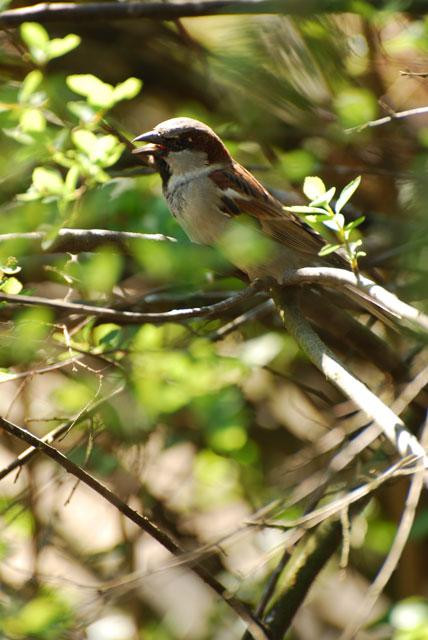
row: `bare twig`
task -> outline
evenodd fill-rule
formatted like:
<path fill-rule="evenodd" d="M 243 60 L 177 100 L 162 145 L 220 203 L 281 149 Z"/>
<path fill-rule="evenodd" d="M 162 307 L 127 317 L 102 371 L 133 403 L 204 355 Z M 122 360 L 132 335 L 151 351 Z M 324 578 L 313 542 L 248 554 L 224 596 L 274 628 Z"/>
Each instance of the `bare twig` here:
<path fill-rule="evenodd" d="M 384 562 L 375 579 L 367 591 L 354 619 L 348 624 L 339 640 L 350 640 L 354 638 L 366 619 L 396 568 L 408 539 L 415 516 L 420 497 L 424 484 L 424 469 L 422 468 L 414 473 L 410 485 L 405 505 L 395 538 L 393 542 L 390 550 Z M 422 442 L 426 441 L 426 435 L 428 428 L 428 417 L 421 438 Z"/>
<path fill-rule="evenodd" d="M 285 302 L 283 294 L 278 287 L 272 287 L 272 293 L 282 320 L 285 326 L 311 360 L 324 375 L 350 399 L 351 399 L 360 410 L 377 424 L 402 457 L 413 455 L 423 460 L 428 469 L 428 456 L 416 437 L 408 431 L 402 420 L 357 378 L 351 374 L 335 355 L 321 340 L 302 315 L 295 301 Z"/>
<path fill-rule="evenodd" d="M 62 253 L 67 252 L 75 254 L 92 251 L 99 247 L 111 244 L 117 246 L 122 249 L 127 249 L 133 241 L 176 242 L 176 239 L 171 237 L 160 234 L 150 234 L 100 229 L 80 229 L 62 228 L 59 231 L 53 243 L 45 249 L 50 253 Z M 5 234 L 0 234 L 0 243 L 15 241 L 24 241 L 32 244 L 34 248 L 43 249 L 42 244 L 48 235 L 44 232 L 40 231 L 35 231 L 31 232 L 21 232 Z"/>
<path fill-rule="evenodd" d="M 108 319 L 123 324 L 133 324 L 145 322 L 155 323 L 176 322 L 193 318 L 201 318 L 215 317 L 241 303 L 254 297 L 263 287 L 263 282 L 256 281 L 244 289 L 226 299 L 210 305 L 184 309 L 174 309 L 169 311 L 157 313 L 147 312 L 120 311 L 107 307 L 99 307 L 82 303 L 74 303 L 61 300 L 49 299 L 36 296 L 18 295 L 5 294 L 0 291 L 0 299 L 16 305 L 42 306 L 70 313 L 76 315 L 89 315 Z"/>
<path fill-rule="evenodd" d="M 428 317 L 416 308 L 402 301 L 398 297 L 363 275 L 356 275 L 352 272 L 347 270 L 329 267 L 304 267 L 285 274 L 284 284 L 304 284 L 314 283 L 343 288 L 344 285 L 354 292 L 364 294 L 364 298 L 369 299 L 403 323 L 409 323 L 411 327 L 428 332 Z"/>
<path fill-rule="evenodd" d="M 398 112 L 394 112 L 390 115 L 374 120 L 368 122 L 354 127 L 349 128 L 345 130 L 346 133 L 359 132 L 369 128 L 380 126 L 391 122 L 397 120 L 418 115 L 428 114 L 428 106 L 423 106 Z"/>
<path fill-rule="evenodd" d="M 26 442 L 32 447 L 42 452 L 59 464 L 69 473 L 73 475 L 104 498 L 124 515 L 156 540 L 171 553 L 176 556 L 180 556 L 183 552 L 170 536 L 160 529 L 145 516 L 139 513 L 130 507 L 100 482 L 56 449 L 34 435 L 26 429 L 0 417 L 0 426 L 10 434 Z M 196 563 L 191 568 L 198 576 L 218 594 L 245 623 L 255 640 L 269 640 L 260 622 L 255 619 L 245 605 L 235 597 L 229 594 L 225 588 L 202 566 Z"/>
<path fill-rule="evenodd" d="M 111 2 L 63 3 L 42 3 L 27 7 L 3 11 L 0 15 L 0 26 L 15 26 L 27 21 L 36 21 L 42 23 L 70 21 L 78 19 L 87 21 L 92 20 L 149 18 L 155 20 L 175 20 L 179 18 L 218 15 L 269 14 L 310 15 L 314 13 L 324 13 L 352 11 L 352 4 L 347 0 L 294 0 L 197 0 L 190 2 L 143 2 L 133 1 L 125 3 Z M 418 12 L 424 8 L 424 0 L 412 0 L 406 4 L 406 12 Z M 388 3 L 384 0 L 372 0 L 371 5 L 382 9 Z"/>

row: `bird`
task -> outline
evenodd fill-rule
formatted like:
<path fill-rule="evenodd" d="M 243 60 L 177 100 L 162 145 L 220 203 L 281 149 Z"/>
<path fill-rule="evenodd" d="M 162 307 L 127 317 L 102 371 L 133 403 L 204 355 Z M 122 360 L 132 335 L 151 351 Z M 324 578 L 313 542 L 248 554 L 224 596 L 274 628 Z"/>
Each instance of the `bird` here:
<path fill-rule="evenodd" d="M 178 117 L 161 122 L 151 130 L 136 137 L 132 142 L 146 142 L 146 146 L 134 148 L 133 153 L 151 155 L 155 167 L 161 177 L 164 196 L 171 212 L 192 242 L 205 245 L 217 245 L 234 265 L 247 274 L 250 279 L 272 277 L 280 284 L 283 280 L 286 272 L 300 267 L 322 265 L 350 269 L 348 261 L 337 252 L 323 258 L 318 255 L 325 243 L 321 236 L 304 223 L 297 215 L 284 209 L 283 204 L 265 189 L 255 176 L 234 159 L 219 136 L 208 126 L 202 122 L 188 117 Z M 256 251 L 250 249 L 252 243 L 256 246 Z"/>

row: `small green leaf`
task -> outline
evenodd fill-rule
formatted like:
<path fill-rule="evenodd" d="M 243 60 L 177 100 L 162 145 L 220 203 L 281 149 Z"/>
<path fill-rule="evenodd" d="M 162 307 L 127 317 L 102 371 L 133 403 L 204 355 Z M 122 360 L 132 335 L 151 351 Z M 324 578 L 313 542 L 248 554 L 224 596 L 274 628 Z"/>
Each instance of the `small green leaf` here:
<path fill-rule="evenodd" d="M 71 194 L 75 191 L 79 177 L 80 172 L 78 165 L 73 165 L 67 173 L 65 180 L 65 187 L 67 192 Z"/>
<path fill-rule="evenodd" d="M 5 293 L 9 294 L 16 295 L 20 293 L 23 287 L 22 283 L 16 278 L 12 276 L 3 281 L 0 285 L 0 289 Z"/>
<path fill-rule="evenodd" d="M 27 22 L 22 24 L 20 31 L 21 37 L 25 43 L 29 48 L 36 47 L 43 49 L 49 40 L 49 36 L 45 28 L 41 25 L 37 23 L 31 22 Z"/>
<path fill-rule="evenodd" d="M 48 60 L 47 48 L 49 43 L 49 37 L 47 31 L 39 23 L 24 23 L 20 30 L 21 36 L 28 48 L 31 57 L 36 64 L 45 64 Z"/>
<path fill-rule="evenodd" d="M 68 76 L 66 80 L 68 86 L 75 92 L 86 97 L 89 104 L 99 107 L 108 108 L 114 104 L 113 91 L 114 91 L 112 85 L 105 83 L 94 75 L 90 74 L 77 74 Z"/>
<path fill-rule="evenodd" d="M 325 186 L 321 178 L 314 176 L 309 176 L 305 178 L 303 189 L 304 193 L 311 202 L 326 192 Z"/>
<path fill-rule="evenodd" d="M 322 247 L 318 254 L 321 257 L 326 256 L 334 252 L 340 248 L 342 246 L 339 244 L 327 244 L 323 247 Z"/>
<path fill-rule="evenodd" d="M 49 59 L 57 58 L 64 55 L 79 46 L 81 39 L 78 35 L 74 34 L 69 34 L 62 38 L 55 38 L 49 41 L 47 48 L 47 54 Z"/>
<path fill-rule="evenodd" d="M 41 194 L 49 195 L 53 194 L 57 195 L 62 193 L 64 188 L 64 183 L 61 175 L 57 170 L 44 168 L 45 167 L 36 167 L 33 172 L 32 177 L 34 188 Z"/>
<path fill-rule="evenodd" d="M 41 109 L 31 108 L 23 111 L 20 118 L 20 126 L 24 132 L 41 132 L 45 130 L 46 126 L 46 122 L 44 114 L 39 110 Z"/>
<path fill-rule="evenodd" d="M 86 102 L 80 101 L 70 101 L 67 103 L 67 107 L 72 114 L 74 115 L 84 124 L 91 122 L 96 114 L 96 112 L 93 107 Z"/>
<path fill-rule="evenodd" d="M 363 215 L 348 223 L 347 224 L 344 228 L 348 231 L 350 231 L 354 229 L 360 225 L 365 221 L 365 216 Z"/>
<path fill-rule="evenodd" d="M 358 176 L 344 187 L 339 196 L 336 203 L 335 209 L 336 213 L 339 213 L 349 200 L 360 184 L 361 180 L 361 176 Z"/>
<path fill-rule="evenodd" d="M 20 103 L 26 102 L 30 96 L 30 95 L 34 93 L 41 83 L 43 79 L 43 75 L 40 70 L 34 70 L 28 73 L 23 82 L 18 95 L 18 99 Z"/>
<path fill-rule="evenodd" d="M 329 204 L 335 193 L 336 189 L 334 186 L 327 191 L 325 193 L 321 194 L 310 203 L 311 206 L 320 206 Z"/>
<path fill-rule="evenodd" d="M 308 214 L 320 213 L 328 217 L 330 217 L 325 210 L 320 208 L 309 205 L 305 206 L 306 205 L 298 205 L 294 206 L 284 206 L 284 209 L 291 212 L 305 215 Z"/>
<path fill-rule="evenodd" d="M 142 86 L 142 82 L 139 78 L 131 77 L 121 83 L 117 84 L 113 91 L 113 98 L 115 103 L 125 99 L 131 99 L 135 97 L 140 91 Z"/>
<path fill-rule="evenodd" d="M 97 138 L 95 134 L 85 129 L 79 129 L 72 132 L 72 140 L 76 147 L 82 151 L 84 151 L 90 157 L 92 153 L 97 144 Z"/>
<path fill-rule="evenodd" d="M 21 268 L 18 264 L 17 258 L 14 256 L 10 256 L 6 259 L 5 263 L 0 263 L 0 269 L 4 274 L 9 275 L 15 275 L 15 274 L 20 272 Z"/>

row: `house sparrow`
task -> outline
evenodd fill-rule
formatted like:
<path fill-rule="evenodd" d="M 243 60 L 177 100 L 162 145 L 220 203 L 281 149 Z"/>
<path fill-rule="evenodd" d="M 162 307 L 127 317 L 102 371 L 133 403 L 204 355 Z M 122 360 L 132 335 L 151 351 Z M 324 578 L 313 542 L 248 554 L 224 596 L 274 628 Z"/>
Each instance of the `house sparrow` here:
<path fill-rule="evenodd" d="M 141 141 L 149 144 L 132 152 L 151 155 L 162 179 L 164 196 L 172 213 L 193 242 L 208 245 L 218 245 L 233 264 L 248 274 L 250 278 L 270 276 L 281 282 L 285 270 L 322 264 L 350 269 L 347 261 L 338 254 L 331 254 L 326 258 L 320 258 L 318 253 L 325 244 L 321 237 L 304 224 L 298 217 L 285 210 L 280 202 L 268 192 L 252 174 L 234 160 L 220 138 L 211 128 L 197 120 L 183 117 L 170 119 L 159 124 L 152 130 L 135 138 L 132 142 Z M 251 244 L 257 245 L 256 250 L 252 250 Z"/>

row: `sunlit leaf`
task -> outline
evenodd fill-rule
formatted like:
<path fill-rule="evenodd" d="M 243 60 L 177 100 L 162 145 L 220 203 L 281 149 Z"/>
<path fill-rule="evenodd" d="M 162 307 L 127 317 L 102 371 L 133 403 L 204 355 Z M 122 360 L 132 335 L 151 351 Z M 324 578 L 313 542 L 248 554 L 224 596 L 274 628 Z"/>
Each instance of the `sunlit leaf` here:
<path fill-rule="evenodd" d="M 326 192 L 326 188 L 321 178 L 314 176 L 309 176 L 304 179 L 303 191 L 307 198 L 311 201 L 313 201 L 320 196 Z"/>
<path fill-rule="evenodd" d="M 47 48 L 48 57 L 51 59 L 59 57 L 64 55 L 79 46 L 81 39 L 78 35 L 74 34 L 69 34 L 62 38 L 55 38 L 49 41 Z"/>
<path fill-rule="evenodd" d="M 335 186 L 329 189 L 329 190 L 315 198 L 310 204 L 310 205 L 315 207 L 320 205 L 329 204 L 332 199 L 333 198 L 336 191 L 336 190 Z"/>
<path fill-rule="evenodd" d="M 360 184 L 361 180 L 361 176 L 358 176 L 344 187 L 339 196 L 336 203 L 335 208 L 336 213 L 339 213 L 346 204 L 350 199 Z"/>
<path fill-rule="evenodd" d="M 107 108 L 111 107 L 114 102 L 112 85 L 104 82 L 92 74 L 77 74 L 73 75 L 69 75 L 66 80 L 68 86 L 75 92 L 86 97 L 89 103 L 94 106 Z"/>
<path fill-rule="evenodd" d="M 343 127 L 346 128 L 351 128 L 370 121 L 376 117 L 377 109 L 377 102 L 375 97 L 372 92 L 364 88 L 348 88 L 339 93 L 335 101 L 335 109 Z"/>
<path fill-rule="evenodd" d="M 28 73 L 23 82 L 18 95 L 19 102 L 26 102 L 30 96 L 34 93 L 39 86 L 43 80 L 43 75 L 40 70 L 36 69 Z"/>
<path fill-rule="evenodd" d="M 342 246 L 339 244 L 326 244 L 318 253 L 318 255 L 322 257 L 330 254 L 339 249 Z"/>
<path fill-rule="evenodd" d="M 284 209 L 288 211 L 300 214 L 305 214 L 303 215 L 310 214 L 318 213 L 329 216 L 325 211 L 325 210 L 318 207 L 314 207 L 310 205 L 295 205 L 293 206 L 285 206 Z"/>
<path fill-rule="evenodd" d="M 33 172 L 32 177 L 33 185 L 38 192 L 42 194 L 59 194 L 63 192 L 64 184 L 61 174 L 56 170 L 43 167 L 36 167 Z"/>
<path fill-rule="evenodd" d="M 28 132 L 33 132 L 35 133 L 44 131 L 46 127 L 46 120 L 44 115 L 40 109 L 34 109 L 25 109 L 22 113 L 20 119 L 20 125 L 23 131 Z"/>
<path fill-rule="evenodd" d="M 20 293 L 23 287 L 22 283 L 16 278 L 12 276 L 5 280 L 0 284 L 0 288 L 4 293 L 16 295 Z"/>
<path fill-rule="evenodd" d="M 125 99 L 131 99 L 135 97 L 140 91 L 142 86 L 142 82 L 139 78 L 131 77 L 123 82 L 118 84 L 114 87 L 113 94 L 113 98 L 115 102 L 118 102 Z"/>
<path fill-rule="evenodd" d="M 45 64 L 49 58 L 47 53 L 47 49 L 49 41 L 49 37 L 47 32 L 41 24 L 28 22 L 21 25 L 20 33 L 23 40 L 27 46 L 32 59 L 37 64 Z"/>
<path fill-rule="evenodd" d="M 346 224 L 345 229 L 349 231 L 353 230 L 354 229 L 360 225 L 365 221 L 365 216 L 363 215 Z"/>

